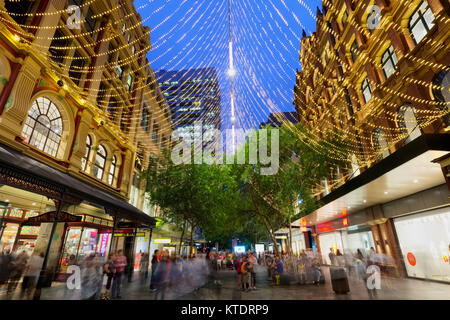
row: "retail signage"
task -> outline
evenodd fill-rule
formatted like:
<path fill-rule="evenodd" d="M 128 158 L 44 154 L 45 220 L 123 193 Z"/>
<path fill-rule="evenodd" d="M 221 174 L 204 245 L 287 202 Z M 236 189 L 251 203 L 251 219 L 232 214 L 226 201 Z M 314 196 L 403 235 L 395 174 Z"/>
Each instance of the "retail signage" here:
<path fill-rule="evenodd" d="M 275 239 L 287 239 L 287 236 L 275 236 Z"/>
<path fill-rule="evenodd" d="M 133 233 L 114 233 L 114 237 L 133 237 L 135 234 Z M 136 238 L 137 237 L 145 237 L 145 233 L 141 232 L 142 233 L 136 233 Z"/>
<path fill-rule="evenodd" d="M 415 266 L 416 264 L 416 259 L 413 253 L 409 252 L 408 251 L 407 258 L 407 259 L 409 263 L 411 266 Z"/>
<path fill-rule="evenodd" d="M 171 243 L 171 239 L 169 238 L 163 238 L 161 239 L 155 239 L 154 238 L 153 243 L 158 244 L 167 244 Z"/>

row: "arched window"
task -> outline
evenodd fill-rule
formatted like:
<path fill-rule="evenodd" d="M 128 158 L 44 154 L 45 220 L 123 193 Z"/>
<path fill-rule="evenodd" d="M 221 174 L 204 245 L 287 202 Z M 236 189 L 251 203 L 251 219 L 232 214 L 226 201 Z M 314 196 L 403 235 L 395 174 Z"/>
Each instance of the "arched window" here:
<path fill-rule="evenodd" d="M 95 161 L 93 169 L 93 173 L 96 178 L 101 179 L 103 178 L 103 175 L 106 161 L 107 153 L 105 149 L 102 145 L 99 145 L 95 158 Z"/>
<path fill-rule="evenodd" d="M 82 170 L 85 171 L 86 171 L 88 162 L 89 160 L 90 152 L 92 145 L 92 140 L 90 136 L 88 135 L 87 134 L 86 143 L 86 147 L 85 154 L 81 161 L 82 161 Z"/>
<path fill-rule="evenodd" d="M 434 86 L 432 90 L 433 96 L 435 101 L 440 102 L 438 108 L 444 113 L 443 119 L 446 125 L 450 127 L 450 107 L 448 103 L 450 102 L 450 71 L 442 71 L 436 75 L 433 79 L 433 84 Z"/>
<path fill-rule="evenodd" d="M 358 160 L 355 154 L 352 154 L 351 163 L 351 170 L 350 179 L 355 177 L 359 175 L 360 173 L 360 169 L 359 165 Z"/>
<path fill-rule="evenodd" d="M 417 120 L 414 108 L 408 104 L 407 105 L 401 106 L 399 110 L 398 119 L 398 126 L 403 132 L 409 134 L 405 141 L 407 143 L 413 140 L 421 135 L 420 127 Z"/>
<path fill-rule="evenodd" d="M 389 46 L 389 47 L 384 53 L 382 56 L 381 61 L 382 68 L 384 73 L 386 77 L 386 79 L 390 77 L 395 71 L 397 68 L 398 59 L 392 46 Z"/>
<path fill-rule="evenodd" d="M 372 139 L 374 150 L 376 151 L 378 159 L 382 159 L 386 157 L 390 154 L 388 147 L 388 143 L 387 143 L 384 131 L 378 128 L 373 131 Z"/>
<path fill-rule="evenodd" d="M 54 157 L 56 156 L 61 140 L 62 130 L 63 132 L 62 118 L 58 109 L 54 103 L 45 97 L 41 97 L 36 99 L 29 111 L 23 130 L 22 135 L 27 143 Z"/>
<path fill-rule="evenodd" d="M 372 89 L 369 82 L 368 78 L 366 77 L 362 83 L 361 86 L 361 88 L 363 95 L 365 103 L 366 103 L 371 99 L 372 93 Z"/>
<path fill-rule="evenodd" d="M 108 178 L 108 182 L 111 186 L 112 185 L 115 183 L 115 175 L 117 164 L 117 160 L 116 156 L 113 156 L 113 157 L 109 171 Z"/>
<path fill-rule="evenodd" d="M 409 22 L 409 29 L 416 44 L 420 43 L 420 42 L 434 25 L 433 21 L 435 18 L 426 0 L 421 2 L 421 3 L 414 12 L 411 16 Z"/>

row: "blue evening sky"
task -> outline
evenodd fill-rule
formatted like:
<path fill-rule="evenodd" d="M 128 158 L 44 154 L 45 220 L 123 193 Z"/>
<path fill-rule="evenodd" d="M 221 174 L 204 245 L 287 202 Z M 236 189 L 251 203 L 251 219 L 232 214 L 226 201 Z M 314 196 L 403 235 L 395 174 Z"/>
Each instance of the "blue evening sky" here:
<path fill-rule="evenodd" d="M 246 129 L 259 126 L 259 122 L 266 121 L 270 112 L 287 111 L 294 111 L 293 101 L 296 69 L 300 70 L 299 55 L 300 41 L 303 27 L 308 35 L 315 31 L 316 24 L 315 19 L 317 6 L 321 7 L 321 0 L 231 0 L 232 37 L 234 50 L 234 65 L 237 72 L 234 81 L 237 127 Z M 229 37 L 228 10 L 228 0 L 135 0 L 134 3 L 142 17 L 143 23 L 151 28 L 151 42 L 153 47 L 148 56 L 153 69 L 177 70 L 201 67 L 215 67 L 218 72 L 221 92 L 222 118 L 222 129 L 231 128 L 230 80 L 226 72 L 229 66 L 228 41 Z"/>

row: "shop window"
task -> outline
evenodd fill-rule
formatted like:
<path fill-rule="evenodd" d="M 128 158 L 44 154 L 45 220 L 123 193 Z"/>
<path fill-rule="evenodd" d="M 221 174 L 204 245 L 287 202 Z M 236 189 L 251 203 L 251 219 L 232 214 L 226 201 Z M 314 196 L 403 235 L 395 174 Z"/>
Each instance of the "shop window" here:
<path fill-rule="evenodd" d="M 115 181 L 115 176 L 117 165 L 117 160 L 116 156 L 113 156 L 113 157 L 109 171 L 108 178 L 108 182 L 110 185 L 114 185 Z"/>
<path fill-rule="evenodd" d="M 25 142 L 54 157 L 56 156 L 61 141 L 61 137 L 63 129 L 61 114 L 55 104 L 50 100 L 44 97 L 37 98 L 30 109 L 22 132 Z"/>
<path fill-rule="evenodd" d="M 421 135 L 421 131 L 416 116 L 414 108 L 410 105 L 405 105 L 400 108 L 398 116 L 398 125 L 401 130 L 409 136 L 405 140 L 405 144 L 413 140 Z"/>
<path fill-rule="evenodd" d="M 82 165 L 82 170 L 85 171 L 87 170 L 87 166 L 89 159 L 91 149 L 92 145 L 92 140 L 90 136 L 91 135 L 87 135 L 86 142 L 86 148 L 84 157 L 81 159 Z"/>
<path fill-rule="evenodd" d="M 384 53 L 382 56 L 381 61 L 382 68 L 385 75 L 386 79 L 390 77 L 395 71 L 397 68 L 398 59 L 392 46 L 389 46 L 389 47 Z"/>
<path fill-rule="evenodd" d="M 434 25 L 433 21 L 435 18 L 426 0 L 422 2 L 417 8 L 412 15 L 409 21 L 409 29 L 416 44 L 420 43 L 420 42 Z"/>
<path fill-rule="evenodd" d="M 99 179 L 102 179 L 105 167 L 106 160 L 107 154 L 106 149 L 101 145 L 99 145 L 98 148 L 97 152 L 95 156 L 95 161 L 93 171 L 94 176 Z"/>
<path fill-rule="evenodd" d="M 369 82 L 368 78 L 366 77 L 363 81 L 361 87 L 361 88 L 365 103 L 366 103 L 371 99 L 372 95 L 372 89 Z"/>

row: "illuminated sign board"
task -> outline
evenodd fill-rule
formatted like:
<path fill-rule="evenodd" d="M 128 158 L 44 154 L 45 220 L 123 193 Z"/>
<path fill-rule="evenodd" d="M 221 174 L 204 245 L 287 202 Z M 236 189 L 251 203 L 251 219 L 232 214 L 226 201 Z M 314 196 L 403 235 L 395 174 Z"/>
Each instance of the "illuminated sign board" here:
<path fill-rule="evenodd" d="M 246 252 L 245 247 L 246 246 L 235 246 L 234 249 L 235 253 L 244 253 Z"/>
<path fill-rule="evenodd" d="M 255 244 L 255 250 L 257 253 L 261 253 L 259 252 L 263 253 L 264 251 L 264 244 Z"/>
<path fill-rule="evenodd" d="M 171 243 L 171 239 L 169 238 L 165 238 L 167 239 L 161 238 L 163 239 L 155 239 L 154 238 L 153 243 L 158 244 L 167 244 Z"/>
<path fill-rule="evenodd" d="M 114 233 L 114 237 L 133 237 L 135 234 L 133 233 Z M 137 237 L 145 237 L 145 233 L 143 232 L 139 232 L 141 233 L 136 233 L 136 238 Z"/>

